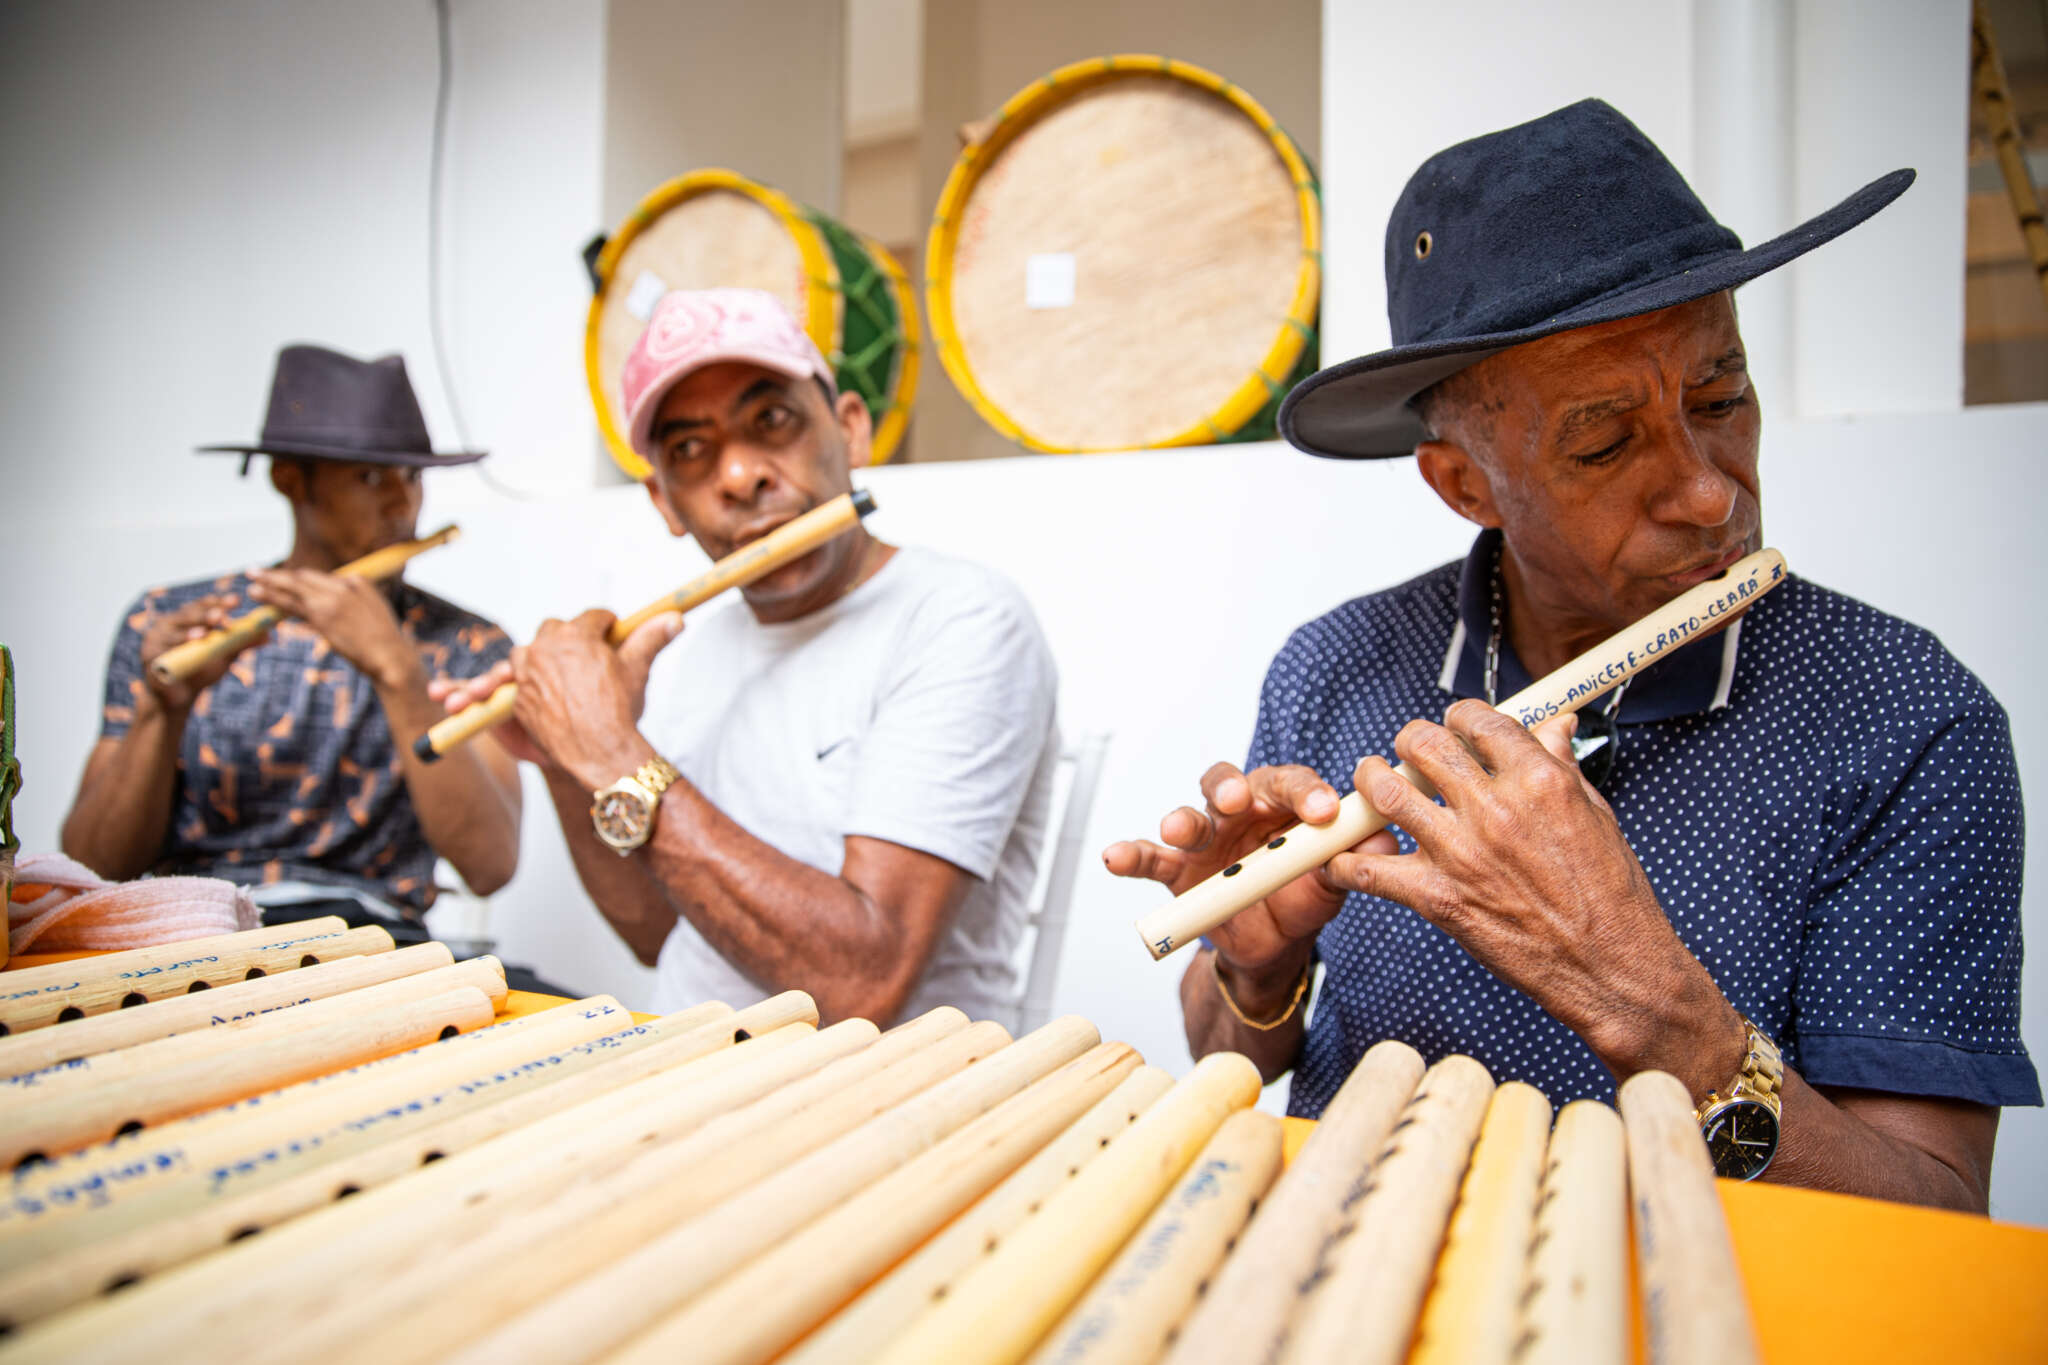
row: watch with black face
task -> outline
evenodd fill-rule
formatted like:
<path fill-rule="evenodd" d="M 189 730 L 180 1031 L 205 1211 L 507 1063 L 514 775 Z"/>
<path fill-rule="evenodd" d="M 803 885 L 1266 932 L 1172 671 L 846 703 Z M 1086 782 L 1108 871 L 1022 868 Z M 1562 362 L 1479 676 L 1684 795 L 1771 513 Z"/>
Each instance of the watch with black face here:
<path fill-rule="evenodd" d="M 1745 1031 L 1747 1047 L 1742 1066 L 1725 1096 L 1720 1091 L 1711 1092 L 1695 1112 L 1717 1176 L 1746 1181 L 1761 1175 L 1768 1167 L 1779 1144 L 1783 1064 L 1779 1048 L 1746 1017 L 1738 1015 Z"/>
<path fill-rule="evenodd" d="M 663 792 L 681 777 L 679 770 L 659 755 L 651 758 L 632 774 L 594 792 L 590 812 L 597 837 L 623 858 L 645 843 L 650 836 L 655 812 Z"/>

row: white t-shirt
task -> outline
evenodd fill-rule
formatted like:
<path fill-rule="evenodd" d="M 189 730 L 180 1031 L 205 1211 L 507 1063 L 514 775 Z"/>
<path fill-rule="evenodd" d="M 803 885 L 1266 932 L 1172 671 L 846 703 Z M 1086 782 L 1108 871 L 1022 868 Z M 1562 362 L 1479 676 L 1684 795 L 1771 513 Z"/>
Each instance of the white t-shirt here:
<path fill-rule="evenodd" d="M 713 804 L 750 833 L 792 858 L 836 876 L 850 834 L 878 838 L 944 858 L 976 879 L 905 1005 L 905 1019 L 944 1003 L 1015 1028 L 1020 985 L 1014 961 L 1044 837 L 1058 742 L 1055 726 L 1056 668 L 1031 608 L 1017 587 L 985 566 L 907 547 L 837 603 L 795 621 L 764 626 L 740 599 L 693 619 L 652 668 L 641 731 Z M 711 999 L 744 1008 L 788 984 L 752 980 L 721 956 L 687 919 L 680 919 L 658 954 L 656 1008 L 666 1012 Z"/>

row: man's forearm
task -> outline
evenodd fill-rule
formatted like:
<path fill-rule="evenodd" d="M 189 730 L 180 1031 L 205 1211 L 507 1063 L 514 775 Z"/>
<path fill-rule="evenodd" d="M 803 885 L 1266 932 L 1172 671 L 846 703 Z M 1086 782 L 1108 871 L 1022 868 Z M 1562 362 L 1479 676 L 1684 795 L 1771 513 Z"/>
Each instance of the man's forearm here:
<path fill-rule="evenodd" d="M 653 965 L 677 918 L 676 908 L 651 875 L 649 862 L 637 855 L 623 858 L 597 838 L 590 818 L 591 790 L 558 768 L 544 769 L 549 793 L 580 881 L 598 909 L 642 964 Z"/>
<path fill-rule="evenodd" d="M 59 839 L 66 854 L 109 880 L 128 880 L 141 876 L 154 866 L 168 836 L 177 780 L 177 766 L 186 713 L 167 713 L 153 698 L 139 701 L 130 728 L 111 750 L 95 749 Z"/>
<path fill-rule="evenodd" d="M 684 778 L 666 792 L 652 841 L 645 850 L 652 872 L 677 909 L 725 959 L 753 979 L 808 991 L 818 1003 L 822 1019 L 865 1017 L 885 1023 L 894 1018 L 922 968 L 922 958 L 914 961 L 898 924 L 853 883 L 786 855 L 739 826 Z"/>
<path fill-rule="evenodd" d="M 687 917 L 714 950 L 753 980 L 809 991 L 824 1018 L 892 1018 L 915 973 L 904 971 L 905 961 L 883 917 L 847 882 L 798 862 L 754 837 L 713 807 L 685 778 L 665 792 L 650 842 L 623 858 L 596 837 L 590 818 L 591 789 L 561 769 L 548 769 L 548 788 L 581 882 L 602 914 L 641 961 L 652 966 L 678 918 Z M 841 927 L 862 915 L 863 906 L 874 920 L 865 935 Z"/>
<path fill-rule="evenodd" d="M 1227 965 L 1222 972 L 1229 977 L 1232 998 L 1246 1017 L 1264 1023 L 1293 1008 L 1277 1027 L 1261 1030 L 1243 1023 L 1228 1007 L 1219 989 L 1215 949 L 1200 949 L 1182 978 L 1181 996 L 1186 1034 L 1191 1052 L 1198 1058 L 1220 1051 L 1236 1051 L 1251 1059 L 1269 1084 L 1296 1064 L 1305 1034 L 1306 996 L 1296 1003 L 1295 991 L 1310 960 L 1310 948 L 1304 944 L 1299 954 L 1265 972 L 1243 975 Z"/>
<path fill-rule="evenodd" d="M 1985 1212 L 1991 1135 L 1995 1132 L 1996 1110 L 1952 1103 L 1936 1122 L 1928 1122 L 1944 1102 L 1900 1096 L 1872 1096 L 1835 1102 L 1787 1068 L 1781 1097 L 1780 1146 L 1763 1178 L 1783 1184 L 1977 1212 Z M 1741 1019 L 1703 969 L 1673 974 L 1671 987 L 1658 1000 L 1633 1002 L 1619 1016 L 1628 1022 L 1609 1029 L 1581 1027 L 1583 1037 L 1619 1079 L 1653 1068 L 1675 1074 L 1698 1102 L 1714 1091 L 1728 1092 L 1746 1049 Z M 1898 1116 L 1898 1132 L 1888 1132 L 1873 1124 Z M 1981 1136 L 1981 1163 L 1970 1139 Z"/>
<path fill-rule="evenodd" d="M 1776 1183 L 1982 1214 L 1988 1210 L 1988 1172 L 1960 1148 L 1946 1160 L 1913 1142 L 1880 1130 L 1856 1111 L 1859 1105 L 1883 1103 L 1881 1097 L 1837 1102 L 1808 1085 L 1789 1069 L 1784 1076 L 1780 1146 L 1763 1179 Z M 1982 1165 L 1988 1167 L 1998 1110 L 1983 1106 L 1952 1104 L 1961 1124 L 1982 1130 Z"/>
<path fill-rule="evenodd" d="M 429 764 L 414 755 L 413 742 L 447 712 L 428 695 L 424 671 L 416 668 L 395 679 L 376 683 L 377 694 L 400 758 L 401 772 L 426 841 L 439 855 L 449 860 L 472 891 L 486 896 L 508 883 L 516 869 L 519 849 L 520 808 L 516 772 L 508 762 L 495 772 L 476 745 L 465 745 Z"/>

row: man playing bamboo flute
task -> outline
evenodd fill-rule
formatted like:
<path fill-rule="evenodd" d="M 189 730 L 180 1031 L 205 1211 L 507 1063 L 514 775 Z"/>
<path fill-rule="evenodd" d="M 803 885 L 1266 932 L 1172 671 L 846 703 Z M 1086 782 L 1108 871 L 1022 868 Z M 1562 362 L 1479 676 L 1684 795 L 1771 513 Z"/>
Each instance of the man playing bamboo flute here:
<path fill-rule="evenodd" d="M 509 882 L 517 865 L 521 802 L 515 763 L 494 742 L 470 747 L 448 764 L 427 766 L 411 754 L 411 742 L 443 713 L 427 692 L 430 679 L 473 676 L 508 656 L 511 643 L 494 624 L 397 579 L 378 584 L 332 572 L 362 555 L 415 537 L 424 470 L 476 461 L 483 452 L 434 453 L 400 357 L 364 362 L 323 348 L 292 345 L 279 353 L 263 436 L 257 443 L 205 449 L 270 457 L 270 482 L 292 509 L 292 545 L 281 564 L 148 591 L 127 611 L 108 660 L 102 728 L 61 835 L 64 851 L 107 878 L 128 879 L 151 873 L 205 875 L 251 885 L 270 922 L 332 914 L 391 928 L 401 941 L 423 941 L 437 855 L 447 857 L 472 890 L 485 895 Z M 167 650 L 265 604 L 284 613 L 271 635 L 174 683 L 154 678 L 149 665 Z"/>
<path fill-rule="evenodd" d="M 785 988 L 809 991 L 824 1017 L 890 1020 L 945 1004 L 1014 1025 L 1019 989 L 1012 956 L 1021 938 L 1057 760 L 1055 667 L 1030 608 L 1016 587 L 984 567 L 922 549 L 889 546 L 856 526 L 695 616 L 671 649 L 682 618 L 657 616 L 612 650 L 608 611 L 547 623 L 505 666 L 446 697 L 451 710 L 485 697 L 503 680 L 518 681 L 516 716 L 497 731 L 512 750 L 541 765 L 582 883 L 627 946 L 658 971 L 656 1009 L 716 998 L 738 1007 Z M 652 466 L 645 488 L 667 527 L 719 560 L 849 490 L 851 470 L 869 462 L 870 415 L 859 395 L 839 389 L 821 352 L 774 297 L 756 290 L 718 289 L 665 295 L 624 365 L 622 388 L 631 444 Z"/>
<path fill-rule="evenodd" d="M 1293 1066 L 1292 1107 L 1315 1115 L 1371 1043 L 1397 1037 L 1432 1059 L 1461 1052 L 1562 1102 L 1613 1095 L 1617 1079 L 1660 1068 L 1689 1085 L 1718 1171 L 1893 1199 L 1984 1211 L 1999 1106 L 2042 1102 L 2018 1028 L 2023 811 L 2005 711 L 1929 633 L 1795 577 L 1722 632 L 1688 644 L 1586 710 L 1526 729 L 1490 707 L 1763 545 L 1758 474 L 1759 400 L 1748 377 L 1731 290 L 1850 229 L 1905 191 L 1912 173 L 1894 172 L 1785 236 L 1748 250 L 1710 215 L 1654 145 L 1611 107 L 1592 100 L 1438 153 L 1413 176 L 1393 212 L 1384 248 L 1394 348 L 1324 370 L 1291 393 L 1282 430 L 1302 450 L 1346 459 L 1409 455 L 1446 505 L 1483 529 L 1466 558 L 1301 626 L 1269 668 L 1246 769 L 1219 762 L 1201 779 L 1202 804 L 1166 815 L 1160 841 L 1117 843 L 1104 854 L 1111 871 L 1185 890 L 1297 821 L 1328 822 L 1348 784 L 1393 825 L 1219 926 L 1181 983 L 1193 1051 L 1244 1050 L 1271 1079 Z M 1437 805 L 1392 772 L 1388 744 L 1443 794 Z M 1327 969 L 1310 1024 L 1305 996 L 1317 960 Z"/>

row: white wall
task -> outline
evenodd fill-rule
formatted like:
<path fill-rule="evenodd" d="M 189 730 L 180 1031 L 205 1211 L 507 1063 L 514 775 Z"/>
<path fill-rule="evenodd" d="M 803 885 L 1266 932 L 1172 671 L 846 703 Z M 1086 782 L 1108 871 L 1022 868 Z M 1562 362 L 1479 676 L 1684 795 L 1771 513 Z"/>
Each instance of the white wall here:
<path fill-rule="evenodd" d="M 1767 320 L 1749 339 L 1760 386 L 1777 410 L 1815 416 L 1956 410 L 1961 405 L 1964 140 L 1967 132 L 1968 3 L 1959 0 L 1584 0 L 1534 7 L 1505 0 L 1443 0 L 1425 7 L 1388 0 L 1326 0 L 1323 63 L 1327 270 L 1323 309 L 1326 356 L 1355 355 L 1388 344 L 1381 250 L 1387 217 L 1409 174 L 1436 149 L 1536 117 L 1588 95 L 1604 98 L 1637 123 L 1660 147 L 1751 246 L 1794 224 L 1762 221 L 1753 211 L 1788 191 L 1798 219 L 1816 214 L 1891 169 L 1912 165 L 1921 177 L 1904 199 L 1852 234 L 1753 287 L 1760 314 L 1786 307 L 1813 326 Z M 1771 148 L 1748 123 L 1761 110 L 1790 116 Z"/>
<path fill-rule="evenodd" d="M 652 189 L 687 170 L 722 165 L 774 186 L 798 201 L 834 214 L 839 210 L 845 102 L 844 0 L 753 0 L 740 4 L 678 3 L 674 0 L 607 0 L 603 203 L 607 228 L 617 224 Z"/>
<path fill-rule="evenodd" d="M 97 10 L 52 3 L 0 10 L 0 143 L 8 298 L 0 405 L 10 424 L 0 545 L 0 635 L 19 650 L 26 786 L 18 820 L 30 848 L 51 846 L 93 729 L 101 654 L 120 608 L 140 585 L 277 553 L 282 520 L 269 495 L 184 452 L 191 443 L 254 431 L 274 345 L 304 335 L 426 357 L 420 237 L 432 65 L 424 3 L 125 5 L 109 25 Z M 1350 467 L 1260 446 L 1075 459 L 1039 458 L 873 470 L 882 534 L 982 557 L 1026 587 L 1062 660 L 1064 723 L 1114 733 L 1088 845 L 1150 830 L 1213 758 L 1242 756 L 1264 663 L 1292 626 L 1348 596 L 1392 583 L 1462 551 L 1467 536 L 1402 462 Z M 2029 686 L 2046 661 L 2031 625 L 2030 586 L 2048 577 L 2048 545 L 2038 533 L 2048 408 L 1797 419 L 1767 395 L 1766 469 L 1770 535 L 1802 572 L 1933 627 L 2009 704 L 2025 780 L 2048 792 L 2048 727 Z M 475 434 L 506 452 L 500 477 L 539 482 L 590 452 L 579 360 L 582 280 L 555 281 L 596 219 L 603 11 L 568 0 L 465 0 L 457 5 L 457 51 L 486 64 L 459 83 L 450 230 L 465 292 L 496 281 L 535 313 L 486 315 L 484 299 L 460 302 L 458 349 Z M 1332 358 L 1383 344 L 1378 265 L 1383 214 L 1415 162 L 1440 146 L 1595 92 L 1612 99 L 1685 163 L 1695 140 L 1691 5 L 1331 4 L 1327 8 L 1321 167 L 1330 203 L 1328 353 Z M 416 581 L 491 613 L 520 637 L 544 614 L 637 604 L 702 561 L 666 538 L 634 488 L 515 503 L 454 472 L 431 479 L 426 517 L 462 520 L 466 541 L 417 564 Z M 1151 964 L 1129 928 L 1154 897 L 1083 863 L 1059 1000 L 1174 1071 L 1185 1068 L 1174 990 L 1180 963 Z M 550 821 L 531 811 L 520 878 L 493 905 L 507 956 L 543 963 L 569 983 L 644 1001 L 643 980 L 576 889 Z M 1884 304 L 1882 274 L 1800 296 L 1800 336 L 1876 332 L 1907 348 L 1940 319 Z M 2048 1120 L 2022 1110 L 2006 1115 L 1994 1192 L 2000 1215 L 2048 1224 Z M 2030 892 L 2029 1042 L 2048 1057 L 2048 917 Z M 1844 190 L 1907 158 L 1880 144 L 1851 150 Z M 415 366 L 437 435 L 448 427 L 431 376 Z M 527 127 L 516 156 L 491 131 Z"/>
<path fill-rule="evenodd" d="M 1598 96 L 1622 111 L 1689 173 L 1693 132 L 1690 41 L 1692 5 L 1686 0 L 1647 0 L 1526 6 L 1503 0 L 1441 0 L 1424 6 L 1385 0 L 1324 0 L 1322 181 L 1325 210 L 1325 283 L 1322 316 L 1324 361 L 1366 353 L 1389 345 L 1382 251 L 1388 216 L 1409 176 L 1430 155 L 1454 143 L 1523 122 L 1584 97 Z"/>
<path fill-rule="evenodd" d="M 1817 415 L 1956 411 L 1962 400 L 1965 197 L 1970 11 L 1967 0 L 1807 0 L 1794 6 L 1794 203 L 1800 217 L 1816 214 L 1878 175 L 1902 165 L 1916 168 L 1919 180 L 1894 206 L 1793 269 L 1798 398 L 1801 413 Z"/>
<path fill-rule="evenodd" d="M 456 443 L 428 347 L 425 243 L 429 144 L 435 77 L 434 21 L 428 1 L 123 0 L 91 6 L 36 0 L 0 9 L 0 158 L 10 190 L 0 201 L 9 363 L 0 369 L 0 407 L 9 417 L 6 498 L 60 515 L 168 523 L 269 506 L 260 479 L 238 486 L 227 458 L 189 455 L 196 443 L 255 437 L 276 350 L 309 339 L 361 354 L 403 351 L 437 441 Z M 576 0 L 456 0 L 446 284 L 456 380 L 469 404 L 471 437 L 493 447 L 496 477 L 522 487 L 551 480 L 567 449 L 588 450 L 588 417 L 578 361 L 586 286 L 576 251 L 595 223 L 602 11 Z"/>
<path fill-rule="evenodd" d="M 854 146 L 916 134 L 920 116 L 919 60 L 922 52 L 923 0 L 845 0 L 845 78 L 843 124 L 846 144 Z"/>

